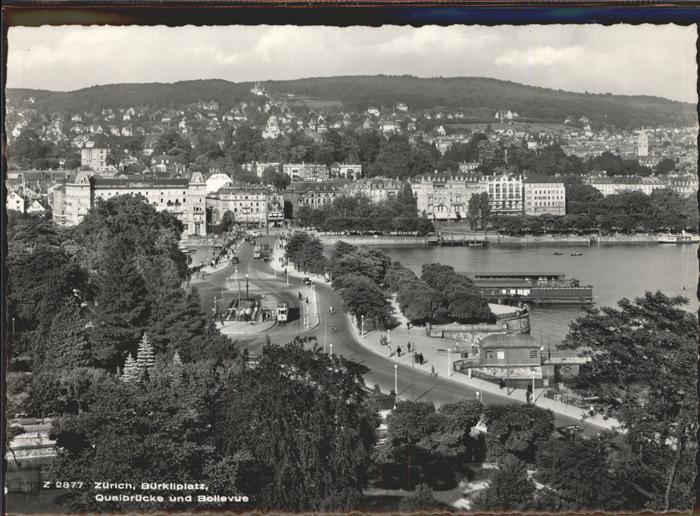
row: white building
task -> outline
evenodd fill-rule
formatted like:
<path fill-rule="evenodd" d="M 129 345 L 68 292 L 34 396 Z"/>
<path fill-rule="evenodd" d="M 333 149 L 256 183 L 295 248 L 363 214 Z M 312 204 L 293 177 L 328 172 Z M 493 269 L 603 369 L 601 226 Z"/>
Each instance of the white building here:
<path fill-rule="evenodd" d="M 511 175 L 507 173 L 502 173 L 488 178 L 488 189 L 490 209 L 492 213 L 503 214 L 518 214 L 523 212 L 523 196 L 522 177 Z"/>
<path fill-rule="evenodd" d="M 566 215 L 566 201 L 565 186 L 563 182 L 556 181 L 550 178 L 528 178 L 523 181 L 523 195 L 524 213 L 527 215 L 541 215 L 545 214 L 554 215 Z"/>
<path fill-rule="evenodd" d="M 411 182 L 411 188 L 416 201 L 418 214 L 426 217 L 430 220 L 457 220 L 466 218 L 469 200 L 473 194 L 479 194 L 487 191 L 487 183 L 477 174 L 440 174 L 436 173 L 415 178 Z"/>
<path fill-rule="evenodd" d="M 306 163 L 296 164 L 283 164 L 283 172 L 289 176 L 293 182 L 296 181 L 328 181 L 330 173 L 329 169 L 326 165 L 320 164 L 304 164 Z"/>
<path fill-rule="evenodd" d="M 270 188 L 265 186 L 244 184 L 246 185 L 231 185 L 207 195 L 207 208 L 212 208 L 212 223 L 218 224 L 227 211 L 233 212 L 235 223 L 250 226 L 263 227 L 267 224 L 278 225 L 284 220 L 284 204 L 282 195 L 275 192 Z"/>
<path fill-rule="evenodd" d="M 25 201 L 23 197 L 13 190 L 9 190 L 7 195 L 6 202 L 6 208 L 8 211 L 12 210 L 17 211 L 23 213 L 25 212 Z"/>
<path fill-rule="evenodd" d="M 205 209 L 206 183 L 201 173 L 197 172 L 193 173 L 190 178 L 161 178 L 157 179 L 135 178 L 108 178 L 92 176 L 87 172 L 78 172 L 74 178 L 66 183 L 63 196 L 54 196 L 54 220 L 61 225 L 76 225 L 80 223 L 91 208 L 97 198 L 108 199 L 121 195 L 141 195 L 158 210 L 166 210 L 172 213 L 184 224 L 183 236 L 206 236 L 206 213 Z M 57 204 L 62 201 L 63 206 Z"/>
<path fill-rule="evenodd" d="M 631 176 L 625 177 L 621 176 L 619 177 L 604 177 L 591 179 L 589 184 L 598 190 L 605 196 L 617 194 L 625 192 L 632 192 L 637 191 L 648 195 L 655 190 L 662 189 L 667 187 L 662 180 L 656 177 L 645 177 Z"/>
<path fill-rule="evenodd" d="M 37 200 L 35 199 L 26 210 L 26 213 L 31 214 L 42 214 L 46 212 L 46 210 L 42 204 Z"/>
<path fill-rule="evenodd" d="M 337 178 L 341 178 L 353 180 L 358 179 L 362 176 L 362 164 L 336 164 L 331 166 L 331 176 Z"/>

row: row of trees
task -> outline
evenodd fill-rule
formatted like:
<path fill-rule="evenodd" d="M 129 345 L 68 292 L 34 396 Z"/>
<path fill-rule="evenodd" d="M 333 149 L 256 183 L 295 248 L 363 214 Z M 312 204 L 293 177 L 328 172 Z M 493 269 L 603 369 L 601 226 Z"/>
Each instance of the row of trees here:
<path fill-rule="evenodd" d="M 318 208 L 303 206 L 294 212 L 294 218 L 301 227 L 314 227 L 322 231 L 337 232 L 349 232 L 366 233 L 371 232 L 388 233 L 392 232 L 405 233 L 417 233 L 421 235 L 434 231 L 434 227 L 432 223 L 417 214 L 416 204 L 409 184 L 406 184 L 396 199 L 389 199 L 375 204 L 368 198 L 361 196 L 354 197 L 344 196 L 335 198 L 332 203 Z"/>
<path fill-rule="evenodd" d="M 494 317 L 487 303 L 471 280 L 464 275 L 456 273 L 452 267 L 439 264 L 423 264 L 420 279 L 409 269 L 398 262 L 394 262 L 384 278 L 384 282 L 389 291 L 397 293 L 397 301 L 403 314 L 414 324 L 457 322 L 462 323 L 492 322 Z"/>

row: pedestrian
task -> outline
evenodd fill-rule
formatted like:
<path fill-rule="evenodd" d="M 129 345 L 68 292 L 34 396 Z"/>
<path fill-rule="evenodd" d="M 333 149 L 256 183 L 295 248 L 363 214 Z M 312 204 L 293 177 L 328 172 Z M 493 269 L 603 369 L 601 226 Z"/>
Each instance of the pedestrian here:
<path fill-rule="evenodd" d="M 406 322 L 407 328 L 407 330 L 410 330 L 410 321 L 408 321 Z"/>
<path fill-rule="evenodd" d="M 526 393 L 526 403 L 529 404 L 531 403 L 531 394 L 530 390 L 527 390 Z"/>
<path fill-rule="evenodd" d="M 397 354 L 400 358 L 401 354 L 401 347 L 399 347 L 401 346 L 397 347 Z"/>
<path fill-rule="evenodd" d="M 431 365 L 431 376 L 437 376 L 437 374 L 435 370 L 434 365 Z"/>
<path fill-rule="evenodd" d="M 419 353 L 419 358 L 420 362 L 418 362 L 422 365 L 425 361 L 423 356 L 422 353 Z"/>
<path fill-rule="evenodd" d="M 593 405 L 591 405 L 589 411 L 590 416 L 593 417 L 595 413 L 595 409 Z"/>
<path fill-rule="evenodd" d="M 505 386 L 505 383 L 503 379 L 499 379 L 499 387 L 502 391 Z"/>
<path fill-rule="evenodd" d="M 407 346 L 407 352 L 410 353 L 411 351 L 411 343 L 412 342 L 408 341 Z"/>

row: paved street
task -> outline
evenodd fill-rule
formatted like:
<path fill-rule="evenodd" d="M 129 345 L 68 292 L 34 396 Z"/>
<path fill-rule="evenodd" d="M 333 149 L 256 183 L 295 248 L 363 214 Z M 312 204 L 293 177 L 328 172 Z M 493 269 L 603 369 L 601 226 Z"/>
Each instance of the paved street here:
<path fill-rule="evenodd" d="M 239 252 L 238 278 L 243 278 L 241 282 L 242 295 L 245 296 L 245 274 L 249 274 L 249 291 L 256 294 L 273 293 L 279 298 L 289 303 L 290 309 L 300 309 L 299 317 L 285 325 L 277 324 L 265 333 L 239 335 L 236 340 L 241 349 L 247 348 L 251 355 L 257 354 L 265 341 L 265 335 L 269 335 L 273 342 L 282 344 L 292 340 L 296 335 L 312 335 L 317 337 L 320 345 L 326 344 L 329 351 L 331 343 L 333 351 L 367 366 L 370 370 L 366 377 L 367 386 L 379 385 L 384 392 L 394 389 L 394 361 L 377 354 L 356 341 L 346 315 L 339 311 L 343 304 L 341 299 L 331 288 L 320 282 L 316 282 L 320 316 L 318 327 L 305 331 L 303 327 L 303 311 L 306 305 L 297 301 L 297 293 L 304 288 L 301 284 L 302 276 L 290 273 L 288 287 L 284 274 L 273 270 L 269 262 L 252 259 L 252 245 L 244 244 Z M 444 377 L 444 367 L 439 370 L 440 377 L 433 377 L 411 366 L 398 362 L 398 394 L 404 399 L 432 402 L 436 405 L 477 398 L 476 389 Z M 213 306 L 213 296 L 219 298 L 227 277 L 234 275 L 234 266 L 211 274 L 202 282 L 196 285 L 200 292 L 204 309 L 211 310 Z M 555 413 L 555 425 L 560 426 L 576 424 L 583 429 L 584 434 L 593 435 L 602 429 L 594 425 L 562 414 Z M 487 404 L 519 401 L 490 392 L 481 392 L 482 401 Z M 224 290 L 224 303 L 226 307 L 238 293 L 237 287 L 229 291 Z M 257 241 L 275 246 L 275 237 L 261 237 Z M 329 306 L 334 306 L 334 314 L 329 313 Z"/>

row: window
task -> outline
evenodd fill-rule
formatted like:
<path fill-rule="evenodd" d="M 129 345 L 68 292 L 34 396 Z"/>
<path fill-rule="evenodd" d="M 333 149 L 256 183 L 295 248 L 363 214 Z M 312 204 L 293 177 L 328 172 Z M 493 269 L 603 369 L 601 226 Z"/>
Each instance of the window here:
<path fill-rule="evenodd" d="M 505 359 L 505 352 L 503 351 L 497 351 L 497 359 L 501 360 Z"/>
<path fill-rule="evenodd" d="M 537 358 L 538 354 L 537 350 L 531 350 L 530 353 L 530 357 L 531 359 L 535 359 Z"/>
<path fill-rule="evenodd" d="M 494 359 L 494 355 L 493 351 L 487 351 L 486 354 L 486 359 L 488 360 L 492 360 Z"/>

